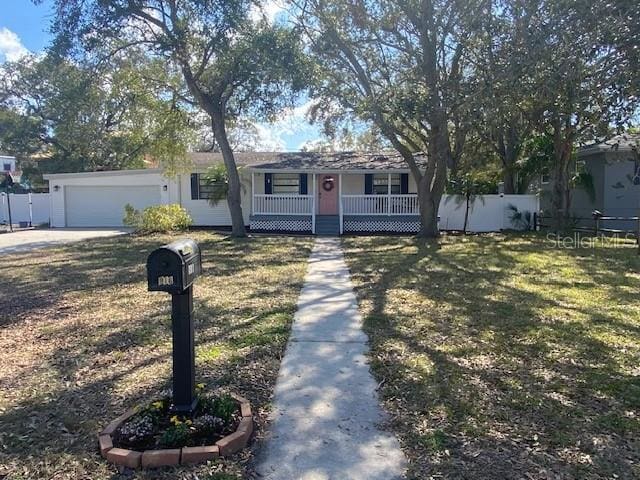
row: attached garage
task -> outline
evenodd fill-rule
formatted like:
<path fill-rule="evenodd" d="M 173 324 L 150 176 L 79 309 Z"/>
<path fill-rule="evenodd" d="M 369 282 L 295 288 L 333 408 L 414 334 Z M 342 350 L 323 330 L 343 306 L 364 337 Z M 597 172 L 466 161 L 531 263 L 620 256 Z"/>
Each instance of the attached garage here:
<path fill-rule="evenodd" d="M 130 204 L 135 208 L 139 210 L 152 205 L 157 205 L 161 203 L 160 185 L 122 186 L 76 186 L 70 185 L 65 188 L 65 215 L 67 227 L 113 227 L 122 226 L 125 205 Z"/>
<path fill-rule="evenodd" d="M 172 176 L 165 176 L 160 168 L 148 169 L 49 174 L 43 176 L 49 183 L 51 228 L 84 228 L 101 227 L 108 228 L 121 227 L 125 205 L 129 203 L 139 210 L 152 205 L 178 204 L 184 207 L 192 217 L 194 226 L 205 226 L 226 227 L 231 225 L 231 219 L 228 207 L 225 201 L 212 205 L 201 188 L 202 175 L 210 166 L 223 162 L 219 153 L 193 153 L 189 155 L 194 167 L 191 171 Z M 243 181 L 247 188 L 243 189 L 242 206 L 246 225 L 249 225 L 251 206 L 250 176 L 245 174 Z M 247 152 L 238 154 L 238 165 L 246 165 L 256 161 L 256 154 Z M 194 192 L 194 178 L 199 182 Z"/>
<path fill-rule="evenodd" d="M 118 227 L 123 226 L 124 209 L 126 204 L 130 204 L 139 210 L 152 205 L 166 204 L 178 201 L 176 183 L 162 176 L 159 169 L 148 169 L 144 170 L 124 170 L 120 171 L 60 174 L 45 175 L 45 179 L 49 180 L 51 205 L 51 227 Z"/>

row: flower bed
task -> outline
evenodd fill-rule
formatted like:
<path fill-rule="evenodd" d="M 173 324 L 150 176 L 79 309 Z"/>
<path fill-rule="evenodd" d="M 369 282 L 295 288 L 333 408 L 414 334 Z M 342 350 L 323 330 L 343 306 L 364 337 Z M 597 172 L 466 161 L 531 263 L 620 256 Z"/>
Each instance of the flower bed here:
<path fill-rule="evenodd" d="M 168 397 L 153 402 L 146 406 L 134 408 L 112 422 L 99 435 L 101 454 L 108 460 L 121 466 L 132 468 L 147 467 L 156 467 L 189 463 L 197 463 L 232 454 L 246 446 L 253 429 L 253 423 L 251 409 L 248 401 L 236 395 L 206 395 L 199 391 L 197 408 L 191 416 L 177 415 L 170 412 L 170 398 Z"/>

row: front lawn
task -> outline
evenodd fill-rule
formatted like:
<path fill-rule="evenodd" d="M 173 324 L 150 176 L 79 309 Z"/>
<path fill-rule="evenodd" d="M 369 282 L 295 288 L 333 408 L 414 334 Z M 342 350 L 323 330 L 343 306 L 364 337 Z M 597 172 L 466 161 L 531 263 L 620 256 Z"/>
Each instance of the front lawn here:
<path fill-rule="evenodd" d="M 150 250 L 172 240 L 170 236 L 138 237 L 128 236 L 82 242 L 57 248 L 3 256 L 0 274 L 0 478 L 17 479 L 117 479 L 116 470 L 98 455 L 96 432 L 127 409 L 153 399 L 170 386 L 171 358 L 170 295 L 147 292 L 145 260 Z M 204 274 L 195 285 L 196 346 L 196 379 L 211 389 L 224 386 L 250 399 L 259 424 L 264 421 L 302 283 L 311 246 L 311 239 L 284 237 L 260 237 L 236 241 L 211 232 L 189 233 L 202 247 Z M 241 475 L 246 454 L 231 461 L 221 461 L 211 465 L 136 473 L 125 478 L 196 478 L 200 480 L 233 479 Z"/>
<path fill-rule="evenodd" d="M 372 345 L 372 367 L 380 385 L 381 396 L 391 414 L 391 423 L 411 461 L 409 478 L 528 479 L 552 479 L 640 478 L 640 259 L 633 244 L 599 246 L 594 249 L 556 249 L 542 236 L 494 235 L 443 238 L 439 247 L 403 237 L 347 237 L 343 243 Z"/>

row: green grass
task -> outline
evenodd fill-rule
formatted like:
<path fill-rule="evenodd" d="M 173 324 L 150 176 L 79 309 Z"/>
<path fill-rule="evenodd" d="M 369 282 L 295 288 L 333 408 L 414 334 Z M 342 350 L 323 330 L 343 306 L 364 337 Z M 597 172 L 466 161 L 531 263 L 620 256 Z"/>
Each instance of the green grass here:
<path fill-rule="evenodd" d="M 416 239 L 393 237 L 346 237 L 343 243 L 371 343 L 371 365 L 381 385 L 380 392 L 411 462 L 408 478 L 587 478 L 640 478 L 640 259 L 633 244 L 604 244 L 592 249 L 556 249 L 541 235 L 485 235 L 465 237 L 445 237 L 439 245 L 419 243 Z"/>
<path fill-rule="evenodd" d="M 171 352 L 170 295 L 147 291 L 145 261 L 150 250 L 172 240 L 171 236 L 129 237 L 92 240 L 66 246 L 3 257 L 0 272 L 0 410 L 0 477 L 10 479 L 118 479 L 115 468 L 98 456 L 96 432 L 129 407 L 152 400 L 171 384 Z M 234 240 L 209 232 L 189 233 L 202 247 L 204 275 L 197 280 L 194 291 L 197 356 L 197 382 L 203 382 L 211 389 L 230 389 L 250 399 L 257 415 L 259 429 L 263 427 L 280 361 L 288 336 L 311 245 L 311 239 L 261 236 L 250 239 Z M 244 464 L 236 459 L 207 465 L 136 473 L 127 479 L 206 478 L 214 479 L 241 478 Z"/>

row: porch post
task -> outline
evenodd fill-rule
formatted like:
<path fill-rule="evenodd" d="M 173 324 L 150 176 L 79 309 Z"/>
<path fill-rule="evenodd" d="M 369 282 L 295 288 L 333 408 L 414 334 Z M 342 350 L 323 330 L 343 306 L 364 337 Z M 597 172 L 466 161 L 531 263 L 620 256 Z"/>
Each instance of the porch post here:
<path fill-rule="evenodd" d="M 391 173 L 388 173 L 388 181 L 387 185 L 388 189 L 387 194 L 387 213 L 390 217 L 391 213 Z"/>
<path fill-rule="evenodd" d="M 255 177 L 254 175 L 255 173 L 252 169 L 251 174 L 251 215 L 255 215 Z"/>
<path fill-rule="evenodd" d="M 313 172 L 312 179 L 313 186 L 312 193 L 313 191 L 312 200 L 312 234 L 316 233 L 315 223 L 316 215 L 316 195 L 317 195 L 316 191 L 317 187 L 316 174 L 314 173 Z"/>
<path fill-rule="evenodd" d="M 342 188 L 342 173 L 340 173 L 339 176 L 339 229 L 340 235 L 342 235 L 344 230 L 343 227 L 343 209 Z"/>

